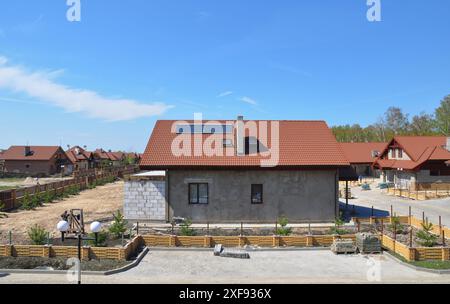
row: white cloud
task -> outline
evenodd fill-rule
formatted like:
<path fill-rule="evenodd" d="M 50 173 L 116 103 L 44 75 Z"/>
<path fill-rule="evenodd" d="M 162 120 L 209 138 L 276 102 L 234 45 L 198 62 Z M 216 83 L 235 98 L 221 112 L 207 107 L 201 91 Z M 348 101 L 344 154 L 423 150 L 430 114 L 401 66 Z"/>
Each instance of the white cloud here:
<path fill-rule="evenodd" d="M 232 95 L 234 93 L 231 91 L 226 91 L 221 93 L 216 97 L 220 98 Z"/>
<path fill-rule="evenodd" d="M 45 103 L 59 107 L 69 112 L 80 112 L 92 118 L 98 118 L 110 121 L 119 121 L 130 120 L 143 117 L 147 117 L 160 115 L 173 107 L 162 103 L 155 103 L 149 104 L 143 103 L 130 99 L 104 97 L 96 92 L 89 90 L 72 88 L 55 82 L 54 78 L 60 74 L 62 70 L 41 72 L 30 72 L 21 67 L 6 65 L 7 59 L 0 56 L 0 89 L 5 89 L 19 93 L 24 93 Z"/>
<path fill-rule="evenodd" d="M 5 65 L 8 61 L 8 59 L 6 57 L 0 56 L 0 66 Z"/>
<path fill-rule="evenodd" d="M 240 99 L 241 101 L 252 105 L 256 105 L 258 104 L 257 101 L 249 97 L 245 96 Z"/>

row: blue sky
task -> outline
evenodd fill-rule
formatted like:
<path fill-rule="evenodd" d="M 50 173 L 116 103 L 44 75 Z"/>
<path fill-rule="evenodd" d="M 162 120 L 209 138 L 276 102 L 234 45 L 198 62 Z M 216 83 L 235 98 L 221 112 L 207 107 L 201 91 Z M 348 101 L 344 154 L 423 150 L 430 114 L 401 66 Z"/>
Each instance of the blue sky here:
<path fill-rule="evenodd" d="M 446 0 L 415 1 L 397 0 L 382 0 L 382 22 L 368 22 L 366 0 L 337 1 L 333 0 L 284 1 L 236 0 L 131 0 L 127 1 L 81 0 L 81 22 L 68 22 L 66 18 L 66 0 L 2 1 L 0 10 L 0 148 L 15 144 L 54 145 L 86 145 L 91 149 L 99 148 L 143 151 L 156 119 L 190 119 L 194 112 L 202 112 L 206 119 L 234 119 L 239 113 L 250 119 L 324 119 L 331 125 L 351 123 L 371 124 L 390 106 L 395 105 L 412 114 L 433 111 L 445 95 L 450 94 L 450 2 Z"/>

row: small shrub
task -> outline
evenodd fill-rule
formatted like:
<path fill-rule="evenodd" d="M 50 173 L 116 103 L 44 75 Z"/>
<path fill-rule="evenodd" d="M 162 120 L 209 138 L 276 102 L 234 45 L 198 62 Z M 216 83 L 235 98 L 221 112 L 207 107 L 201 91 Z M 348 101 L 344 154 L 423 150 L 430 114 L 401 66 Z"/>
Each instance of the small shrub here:
<path fill-rule="evenodd" d="M 341 235 L 347 234 L 348 232 L 347 230 L 340 228 L 345 225 L 345 222 L 342 216 L 342 213 L 340 213 L 340 215 L 336 218 L 335 219 L 334 224 L 335 226 L 330 229 L 330 233 L 332 234 Z"/>
<path fill-rule="evenodd" d="M 433 229 L 433 224 L 431 223 L 422 223 L 422 230 L 418 231 L 417 234 L 418 242 L 421 246 L 428 247 L 433 247 L 437 244 L 438 236 L 432 233 Z"/>
<path fill-rule="evenodd" d="M 2 212 L 5 208 L 6 206 L 1 200 L 0 203 L 0 218 L 6 218 L 8 217 L 6 213 Z"/>
<path fill-rule="evenodd" d="M 42 194 L 38 192 L 34 194 L 31 199 L 31 205 L 33 209 L 37 207 L 42 206 Z"/>
<path fill-rule="evenodd" d="M 25 210 L 30 210 L 34 209 L 31 198 L 28 192 L 27 191 L 21 201 L 21 208 Z"/>
<path fill-rule="evenodd" d="M 118 212 L 115 214 L 113 214 L 114 220 L 109 228 L 109 232 L 113 234 L 117 239 L 120 238 L 121 238 L 122 234 L 126 232 L 128 223 L 124 218 L 124 217 L 120 211 L 116 211 Z"/>
<path fill-rule="evenodd" d="M 192 222 L 190 219 L 187 219 L 183 221 L 183 222 L 180 226 L 180 234 L 183 236 L 194 236 L 195 234 L 195 232 L 193 228 L 191 228 Z"/>
<path fill-rule="evenodd" d="M 276 234 L 278 235 L 287 236 L 291 234 L 292 232 L 292 228 L 287 227 L 287 226 L 289 222 L 287 217 L 281 217 L 278 219 L 278 223 L 280 226 L 280 228 L 277 228 Z"/>
<path fill-rule="evenodd" d="M 52 203 L 54 199 L 54 195 L 50 192 L 52 191 L 46 191 L 43 195 L 42 200 L 44 204 L 48 204 Z"/>
<path fill-rule="evenodd" d="M 32 227 L 29 228 L 27 234 L 28 232 L 28 237 L 29 237 L 33 245 L 45 245 L 47 241 L 48 232 L 43 228 L 37 224 Z"/>
<path fill-rule="evenodd" d="M 405 226 L 401 224 L 400 218 L 398 216 L 394 216 L 393 218 L 392 216 L 392 222 L 389 226 L 389 228 L 394 234 L 394 232 L 397 234 L 403 234 L 405 231 Z"/>
<path fill-rule="evenodd" d="M 88 243 L 91 246 L 102 247 L 106 247 L 107 245 L 107 241 L 109 237 L 109 235 L 108 231 L 100 231 L 98 234 L 97 244 L 96 245 L 95 240 L 89 240 Z M 91 238 L 95 239 L 95 233 L 91 233 L 88 235 L 90 239 Z"/>

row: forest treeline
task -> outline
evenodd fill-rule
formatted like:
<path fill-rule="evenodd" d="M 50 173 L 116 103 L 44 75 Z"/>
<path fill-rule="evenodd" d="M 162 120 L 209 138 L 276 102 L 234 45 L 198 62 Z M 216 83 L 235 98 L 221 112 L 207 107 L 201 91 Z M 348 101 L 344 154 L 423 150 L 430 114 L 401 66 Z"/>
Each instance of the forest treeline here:
<path fill-rule="evenodd" d="M 390 107 L 378 121 L 366 127 L 362 127 L 358 124 L 350 125 L 334 126 L 332 129 L 336 137 L 339 142 L 387 142 L 397 135 L 420 136 L 450 136 L 450 94 L 441 101 L 440 106 L 435 110 L 433 114 L 421 113 L 412 117 L 397 107 Z"/>

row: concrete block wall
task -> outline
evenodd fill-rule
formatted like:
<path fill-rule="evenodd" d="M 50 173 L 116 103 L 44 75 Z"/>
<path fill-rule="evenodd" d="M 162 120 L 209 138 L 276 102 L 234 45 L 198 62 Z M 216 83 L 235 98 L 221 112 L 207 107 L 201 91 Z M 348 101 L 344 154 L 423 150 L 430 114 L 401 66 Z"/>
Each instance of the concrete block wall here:
<path fill-rule="evenodd" d="M 165 196 L 166 186 L 165 181 L 147 180 L 131 180 L 125 182 L 124 197 L 124 214 L 125 218 L 131 220 L 154 221 L 166 221 L 166 194 Z"/>

